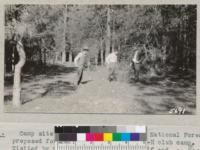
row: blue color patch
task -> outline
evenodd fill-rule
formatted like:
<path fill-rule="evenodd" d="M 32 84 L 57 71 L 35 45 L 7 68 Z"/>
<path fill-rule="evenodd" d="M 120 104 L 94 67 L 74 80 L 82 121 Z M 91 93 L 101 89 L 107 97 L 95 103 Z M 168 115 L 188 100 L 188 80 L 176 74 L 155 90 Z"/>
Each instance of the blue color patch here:
<path fill-rule="evenodd" d="M 121 141 L 130 141 L 130 133 L 122 133 L 121 136 Z"/>

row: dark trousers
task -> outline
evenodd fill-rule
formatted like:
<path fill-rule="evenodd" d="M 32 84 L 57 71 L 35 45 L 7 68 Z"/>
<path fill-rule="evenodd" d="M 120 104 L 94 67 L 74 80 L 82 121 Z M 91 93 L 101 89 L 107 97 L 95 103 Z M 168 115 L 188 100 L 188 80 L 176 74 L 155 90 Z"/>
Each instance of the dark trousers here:
<path fill-rule="evenodd" d="M 116 70 L 117 64 L 115 63 L 110 63 L 108 67 L 109 74 L 108 75 L 108 80 L 110 81 L 117 80 L 117 75 Z"/>
<path fill-rule="evenodd" d="M 139 63 L 133 63 L 132 66 L 133 67 L 135 80 L 138 81 L 139 79 L 139 75 L 141 67 L 141 64 Z"/>
<path fill-rule="evenodd" d="M 79 67 L 77 71 L 77 85 L 79 85 L 81 83 L 83 75 L 83 72 L 84 68 L 83 67 Z"/>

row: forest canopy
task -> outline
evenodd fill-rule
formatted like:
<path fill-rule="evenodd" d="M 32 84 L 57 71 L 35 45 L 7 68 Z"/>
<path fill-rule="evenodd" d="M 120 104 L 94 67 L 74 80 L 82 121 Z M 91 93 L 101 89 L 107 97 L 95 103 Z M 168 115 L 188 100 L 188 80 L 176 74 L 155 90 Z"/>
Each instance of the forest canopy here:
<path fill-rule="evenodd" d="M 6 65 L 10 64 L 12 50 L 8 49 L 12 45 L 10 41 L 15 33 L 19 32 L 23 34 L 23 40 L 28 62 L 38 62 L 43 64 L 63 62 L 69 61 L 72 62 L 75 55 L 81 50 L 81 46 L 86 43 L 91 49 L 91 60 L 94 60 L 96 64 L 104 64 L 105 56 L 114 51 L 119 51 L 119 55 L 120 61 L 129 61 L 133 52 L 133 48 L 139 44 L 145 45 L 151 55 L 159 56 L 163 63 L 163 65 L 173 66 L 174 68 L 191 69 L 196 69 L 196 22 L 197 18 L 196 5 L 5 5 L 5 12 L 6 41 L 6 49 L 5 51 L 7 56 Z"/>

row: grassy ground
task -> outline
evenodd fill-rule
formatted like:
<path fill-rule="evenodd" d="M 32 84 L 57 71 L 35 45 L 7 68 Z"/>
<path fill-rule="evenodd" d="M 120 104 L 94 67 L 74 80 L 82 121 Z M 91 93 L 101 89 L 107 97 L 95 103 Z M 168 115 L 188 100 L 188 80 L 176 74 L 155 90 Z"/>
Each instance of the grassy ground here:
<path fill-rule="evenodd" d="M 23 75 L 22 90 L 21 96 L 22 96 L 23 105 L 19 108 L 12 108 L 12 83 L 6 82 L 10 80 L 6 79 L 5 92 L 5 112 L 33 112 L 56 113 L 121 113 L 144 114 L 169 114 L 170 109 L 175 106 L 183 106 L 187 109 L 185 114 L 195 114 L 196 106 L 196 86 L 194 82 L 180 76 L 174 75 L 168 76 L 163 79 L 159 78 L 149 79 L 145 79 L 140 82 L 135 83 L 133 82 L 128 83 L 122 80 L 119 80 L 115 82 L 109 82 L 107 79 L 107 71 L 105 67 L 101 67 L 93 71 L 85 71 L 82 84 L 77 88 L 74 84 L 76 80 L 76 74 L 74 68 L 60 67 L 56 67 L 45 74 L 36 75 L 36 76 L 25 74 Z"/>

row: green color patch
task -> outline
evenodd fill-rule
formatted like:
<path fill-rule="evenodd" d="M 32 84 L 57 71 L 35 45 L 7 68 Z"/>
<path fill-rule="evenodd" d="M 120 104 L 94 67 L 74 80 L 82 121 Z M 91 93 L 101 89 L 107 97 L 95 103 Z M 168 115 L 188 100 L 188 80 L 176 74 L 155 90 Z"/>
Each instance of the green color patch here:
<path fill-rule="evenodd" d="M 121 141 L 121 133 L 113 133 L 113 141 Z"/>

